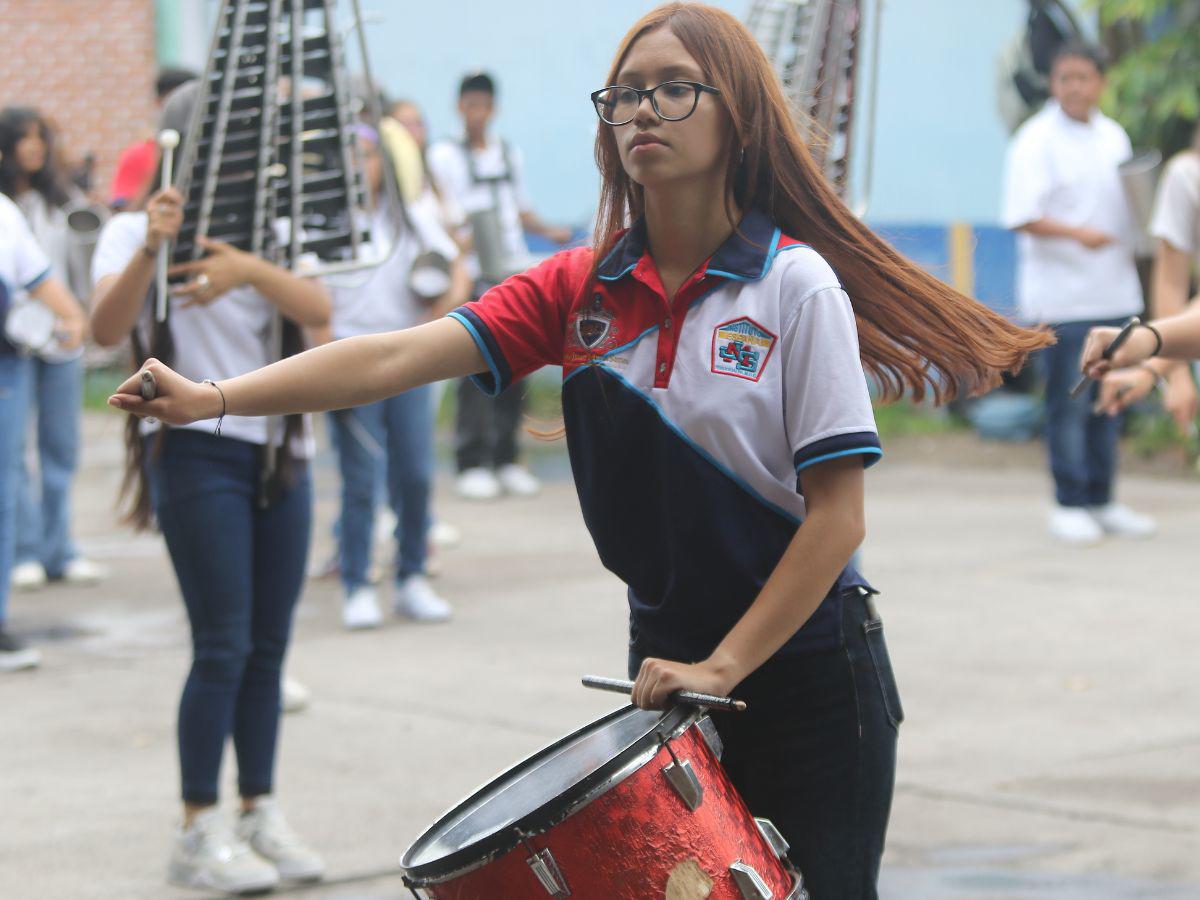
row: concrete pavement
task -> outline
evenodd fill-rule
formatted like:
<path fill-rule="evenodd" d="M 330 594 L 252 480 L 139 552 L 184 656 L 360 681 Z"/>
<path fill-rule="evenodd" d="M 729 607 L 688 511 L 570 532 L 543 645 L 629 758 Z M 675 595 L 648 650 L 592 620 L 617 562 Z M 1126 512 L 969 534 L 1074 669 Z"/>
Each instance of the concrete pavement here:
<path fill-rule="evenodd" d="M 868 474 L 869 533 L 864 566 L 877 585 L 907 716 L 882 893 L 885 898 L 1200 897 L 1200 691 L 1196 675 L 1196 541 L 1200 533 L 1200 482 L 1131 476 L 1123 481 L 1123 498 L 1158 517 L 1163 533 L 1152 541 L 1067 550 L 1044 536 L 1045 476 L 1038 468 L 945 466 L 934 443 L 907 441 Z M 539 454 L 538 465 L 552 479 L 539 499 L 469 506 L 439 486 L 437 513 L 463 531 L 462 546 L 442 553 L 438 588 L 456 607 L 453 624 L 421 627 L 394 621 L 375 633 L 346 634 L 339 625 L 335 585 L 310 581 L 300 608 L 288 671 L 315 694 L 310 709 L 284 719 L 278 791 L 292 822 L 328 858 L 330 882 L 295 896 L 364 900 L 407 897 L 394 868 L 403 847 L 449 805 L 504 768 L 615 705 L 611 697 L 578 688 L 581 673 L 622 674 L 626 609 L 621 586 L 596 561 L 558 450 Z M 97 589 L 54 588 L 12 598 L 12 625 L 42 646 L 42 669 L 0 678 L 0 898 L 169 898 L 198 896 L 166 887 L 162 879 L 177 812 L 173 712 L 187 664 L 186 627 L 168 562 L 157 537 L 133 536 L 116 526 L 111 506 L 121 471 L 117 417 L 89 415 L 84 467 L 77 488 L 76 534 L 87 552 L 112 566 L 113 577 Z M 318 467 L 317 553 L 325 553 L 336 503 L 333 473 L 327 462 Z"/>

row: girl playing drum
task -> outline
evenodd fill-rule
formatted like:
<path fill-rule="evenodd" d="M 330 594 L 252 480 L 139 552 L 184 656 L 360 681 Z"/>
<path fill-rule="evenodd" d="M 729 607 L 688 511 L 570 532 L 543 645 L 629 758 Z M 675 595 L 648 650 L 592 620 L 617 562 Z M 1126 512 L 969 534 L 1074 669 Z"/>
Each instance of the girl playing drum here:
<path fill-rule="evenodd" d="M 1016 327 L 902 259 L 852 215 L 820 173 L 799 136 L 775 74 L 752 37 L 732 15 L 693 3 L 661 6 L 633 25 L 594 103 L 602 122 L 595 149 L 602 182 L 595 247 L 566 250 L 437 321 L 406 330 L 340 341 L 243 376 L 201 385 L 150 359 L 161 396 L 144 402 L 135 375 L 109 400 L 114 407 L 177 424 L 226 415 L 257 416 L 367 404 L 434 380 L 473 374 L 479 387 L 494 394 L 543 365 L 562 364 L 565 430 L 583 514 L 602 560 L 628 586 L 635 704 L 660 708 L 678 688 L 745 697 L 751 710 L 720 722 L 729 772 L 753 812 L 778 824 L 814 897 L 873 897 L 891 799 L 900 708 L 869 583 L 848 563 L 864 536 L 863 468 L 880 456 L 864 365 L 886 398 L 932 395 L 940 400 L 990 384 L 1051 339 Z"/>

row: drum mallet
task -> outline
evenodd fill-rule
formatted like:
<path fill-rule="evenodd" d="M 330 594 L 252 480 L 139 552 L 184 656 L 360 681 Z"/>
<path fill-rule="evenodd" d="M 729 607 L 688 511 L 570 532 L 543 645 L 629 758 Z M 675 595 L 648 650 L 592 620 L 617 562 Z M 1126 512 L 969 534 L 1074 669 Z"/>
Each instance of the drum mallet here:
<path fill-rule="evenodd" d="M 158 249 L 156 276 L 157 291 L 155 316 L 158 323 L 166 322 L 168 305 L 167 288 L 168 242 L 164 240 Z M 165 129 L 157 135 L 157 142 L 162 151 L 162 190 L 170 187 L 173 180 L 173 165 L 174 153 L 180 141 L 180 133 L 172 129 Z"/>
<path fill-rule="evenodd" d="M 693 705 L 713 710 L 730 711 L 745 711 L 747 707 L 746 701 L 688 691 L 675 691 L 670 696 L 670 700 L 676 703 Z M 585 687 L 628 695 L 632 693 L 634 682 L 598 676 L 583 676 L 582 683 Z"/>

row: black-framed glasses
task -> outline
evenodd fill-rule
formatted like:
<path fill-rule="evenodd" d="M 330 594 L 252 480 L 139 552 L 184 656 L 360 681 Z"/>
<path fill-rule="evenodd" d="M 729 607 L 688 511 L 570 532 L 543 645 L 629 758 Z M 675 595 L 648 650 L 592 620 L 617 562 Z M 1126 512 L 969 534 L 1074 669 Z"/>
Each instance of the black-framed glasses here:
<path fill-rule="evenodd" d="M 609 125 L 618 126 L 627 124 L 635 118 L 643 98 L 649 97 L 655 113 L 662 119 L 669 121 L 684 120 L 694 112 L 701 93 L 721 94 L 719 89 L 701 83 L 689 81 L 668 81 L 648 89 L 639 89 L 622 85 L 609 86 L 593 92 L 590 96 L 600 119 Z"/>

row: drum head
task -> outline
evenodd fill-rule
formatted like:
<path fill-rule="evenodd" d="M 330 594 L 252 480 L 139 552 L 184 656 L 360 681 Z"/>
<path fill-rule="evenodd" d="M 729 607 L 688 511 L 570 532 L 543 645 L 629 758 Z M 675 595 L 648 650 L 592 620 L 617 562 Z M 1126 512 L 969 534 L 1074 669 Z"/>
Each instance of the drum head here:
<path fill-rule="evenodd" d="M 677 736 L 698 717 L 694 708 L 677 707 L 664 713 L 627 707 L 599 719 L 513 767 L 453 808 L 413 843 L 402 858 L 401 865 L 416 883 L 435 881 L 510 850 L 520 842 L 520 833 L 535 834 L 546 830 L 645 764 L 658 750 L 661 738 Z"/>

